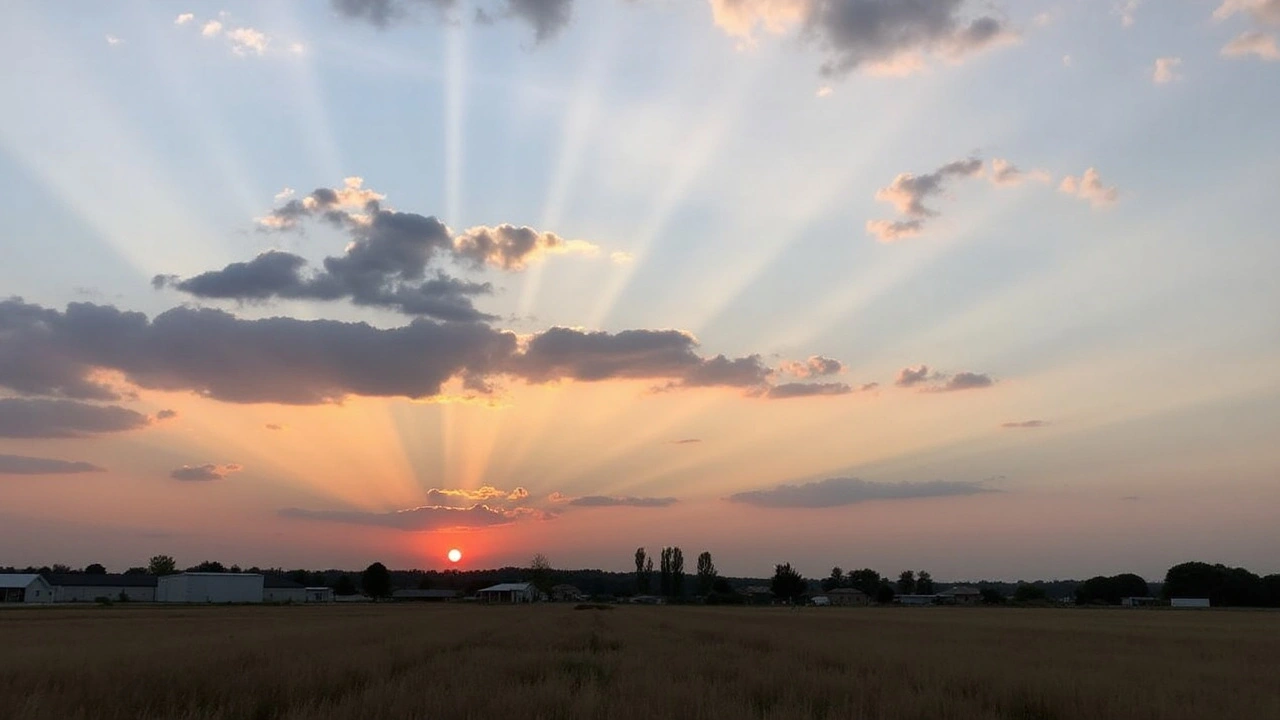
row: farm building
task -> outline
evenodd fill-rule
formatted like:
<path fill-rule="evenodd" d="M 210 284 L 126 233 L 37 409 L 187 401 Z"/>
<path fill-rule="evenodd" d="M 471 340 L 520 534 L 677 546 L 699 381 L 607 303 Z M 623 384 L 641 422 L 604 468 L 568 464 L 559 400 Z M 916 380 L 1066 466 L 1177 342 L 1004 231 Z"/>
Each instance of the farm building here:
<path fill-rule="evenodd" d="M 458 596 L 457 591 L 442 589 L 403 589 L 393 592 L 392 599 L 396 601 L 415 602 L 446 602 L 456 600 Z"/>
<path fill-rule="evenodd" d="M 535 601 L 540 594 L 532 583 L 503 583 L 479 590 L 476 595 L 482 602 L 495 603 L 530 603 Z"/>
<path fill-rule="evenodd" d="M 54 603 L 91 602 L 103 598 L 118 601 L 155 602 L 155 598 L 158 578 L 152 575 L 140 574 L 53 574 L 48 576 L 48 581 L 52 588 Z"/>
<path fill-rule="evenodd" d="M 865 606 L 869 604 L 870 598 L 861 590 L 854 588 L 835 588 L 825 594 L 829 600 L 830 605 L 837 606 Z"/>
<path fill-rule="evenodd" d="M 1127 607 L 1136 607 L 1157 606 L 1161 604 L 1159 599 L 1155 597 L 1143 596 L 1145 597 L 1125 597 L 1121 598 L 1121 605 Z"/>
<path fill-rule="evenodd" d="M 1211 602 L 1209 598 L 1172 598 L 1170 602 L 1171 606 L 1175 608 L 1207 608 L 1211 607 Z"/>
<path fill-rule="evenodd" d="M 156 601 L 175 603 L 261 603 L 264 598 L 264 578 L 261 574 L 184 572 L 159 578 L 156 590 Z"/>
<path fill-rule="evenodd" d="M 28 604 L 53 602 L 53 593 L 52 588 L 46 580 L 37 574 L 18 574 L 9 573 L 0 575 L 0 603 L 23 603 Z"/>
<path fill-rule="evenodd" d="M 965 605 L 976 605 L 981 604 L 981 591 L 977 588 L 966 586 L 954 586 L 938 594 L 941 601 L 948 604 Z"/>
<path fill-rule="evenodd" d="M 306 602 L 307 596 L 306 587 L 301 584 L 279 575 L 265 575 L 263 579 L 263 601 L 271 603 L 301 603 Z"/>
<path fill-rule="evenodd" d="M 321 586 L 315 587 L 305 587 L 305 602 L 312 603 L 326 603 L 335 601 L 335 594 L 332 588 Z"/>

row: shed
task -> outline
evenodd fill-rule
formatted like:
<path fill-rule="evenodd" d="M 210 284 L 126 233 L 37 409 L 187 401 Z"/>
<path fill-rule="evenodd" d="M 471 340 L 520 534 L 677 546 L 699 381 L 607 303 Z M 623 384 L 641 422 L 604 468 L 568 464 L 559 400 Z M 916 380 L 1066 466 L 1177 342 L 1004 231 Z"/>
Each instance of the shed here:
<path fill-rule="evenodd" d="M 310 603 L 327 603 L 335 601 L 334 589 L 324 586 L 318 586 L 314 587 L 305 587 L 305 602 Z"/>
<path fill-rule="evenodd" d="M 539 594 L 533 583 L 502 583 L 478 591 L 477 596 L 481 601 L 491 603 L 530 603 L 535 601 Z"/>
<path fill-rule="evenodd" d="M 54 601 L 59 603 L 90 602 L 103 598 L 122 601 L 151 602 L 155 601 L 158 578 L 152 575 L 142 574 L 94 574 L 74 573 L 72 574 L 50 574 L 47 579 L 52 588 Z"/>
<path fill-rule="evenodd" d="M 262 574 L 185 572 L 158 578 L 156 600 L 160 602 L 183 603 L 262 603 L 264 598 L 264 578 Z"/>
<path fill-rule="evenodd" d="M 392 597 L 393 601 L 430 602 L 445 602 L 458 599 L 458 595 L 456 591 L 444 589 L 403 589 L 393 592 Z"/>
<path fill-rule="evenodd" d="M 834 588 L 826 593 L 831 605 L 840 606 L 865 606 L 870 603 L 870 599 L 868 595 L 862 591 L 856 588 Z"/>
<path fill-rule="evenodd" d="M 50 603 L 54 602 L 52 587 L 44 578 L 37 574 L 24 574 L 7 573 L 0 575 L 0 603 L 23 603 L 27 604 Z"/>
<path fill-rule="evenodd" d="M 937 594 L 945 602 L 949 604 L 964 605 L 977 605 L 982 603 L 981 592 L 978 588 L 967 586 L 954 586 Z"/>
<path fill-rule="evenodd" d="M 306 586 L 279 575 L 264 575 L 263 580 L 263 601 L 273 603 L 301 603 L 306 602 Z"/>

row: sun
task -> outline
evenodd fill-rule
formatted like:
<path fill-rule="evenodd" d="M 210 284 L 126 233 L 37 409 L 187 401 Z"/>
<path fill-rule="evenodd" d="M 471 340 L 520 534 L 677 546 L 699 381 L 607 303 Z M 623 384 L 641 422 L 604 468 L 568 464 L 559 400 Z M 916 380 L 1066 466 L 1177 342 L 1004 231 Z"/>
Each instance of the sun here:
<path fill-rule="evenodd" d="M 462 553 L 458 548 L 453 548 L 448 551 L 447 556 L 448 560 L 453 563 L 458 563 L 462 558 Z"/>

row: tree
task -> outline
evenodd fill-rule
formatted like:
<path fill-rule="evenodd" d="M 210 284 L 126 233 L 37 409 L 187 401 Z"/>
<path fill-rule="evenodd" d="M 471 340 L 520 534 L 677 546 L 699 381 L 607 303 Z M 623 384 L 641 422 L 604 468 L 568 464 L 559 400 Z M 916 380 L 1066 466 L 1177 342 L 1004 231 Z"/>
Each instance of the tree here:
<path fill-rule="evenodd" d="M 546 556 L 541 553 L 537 553 L 531 560 L 530 565 L 530 582 L 543 594 L 549 595 L 553 584 L 551 576 L 552 570 L 551 566 Z"/>
<path fill-rule="evenodd" d="M 1004 604 L 1005 598 L 998 590 L 988 587 L 980 589 L 980 594 L 983 604 L 993 605 Z"/>
<path fill-rule="evenodd" d="M 717 572 L 713 562 L 712 557 L 709 551 L 704 551 L 698 556 L 697 563 L 697 577 L 698 591 L 699 595 L 705 596 L 711 592 L 713 584 L 717 576 Z"/>
<path fill-rule="evenodd" d="M 896 596 L 893 586 L 886 578 L 880 585 L 873 597 L 878 604 L 892 604 Z"/>
<path fill-rule="evenodd" d="M 367 567 L 361 575 L 361 586 L 365 594 L 375 599 L 389 597 L 391 593 L 391 576 L 386 567 L 381 562 L 376 562 Z"/>
<path fill-rule="evenodd" d="M 917 584 L 914 572 L 909 570 L 904 570 L 900 575 L 897 584 L 897 592 L 900 594 L 915 594 Z"/>
<path fill-rule="evenodd" d="M 771 592 L 777 598 L 786 602 L 794 602 L 799 598 L 804 595 L 807 590 L 807 584 L 799 572 L 792 568 L 791 563 L 777 564 L 770 586 Z"/>
<path fill-rule="evenodd" d="M 148 569 L 144 567 L 130 567 L 123 573 L 126 575 L 143 575 L 148 574 Z"/>
<path fill-rule="evenodd" d="M 106 568 L 102 564 L 96 563 L 85 566 L 83 572 L 84 574 L 93 575 L 103 575 L 107 574 Z"/>
<path fill-rule="evenodd" d="M 635 553 L 636 581 L 637 593 L 642 594 L 647 594 L 649 590 L 649 582 L 648 577 L 645 572 L 646 552 L 643 547 L 638 547 Z"/>
<path fill-rule="evenodd" d="M 177 572 L 176 563 L 173 557 L 166 555 L 157 555 L 150 558 L 147 570 L 149 574 L 159 576 L 175 574 Z"/>
<path fill-rule="evenodd" d="M 685 576 L 683 555 L 682 550 L 678 547 L 674 547 L 672 550 L 671 571 L 672 597 L 682 597 L 684 590 L 684 580 Z"/>
<path fill-rule="evenodd" d="M 848 582 L 849 586 L 859 589 L 870 597 L 875 598 L 879 590 L 881 583 L 881 577 L 879 573 L 870 569 L 863 569 L 848 572 Z"/>
<path fill-rule="evenodd" d="M 654 569 L 652 556 L 649 556 L 646 560 L 645 569 L 643 579 L 643 586 L 645 594 L 651 592 L 652 578 L 654 573 Z"/>
<path fill-rule="evenodd" d="M 1047 598 L 1044 588 L 1038 585 L 1029 583 L 1021 583 L 1016 587 L 1013 597 L 1014 602 L 1026 603 L 1042 601 Z"/>
<path fill-rule="evenodd" d="M 357 594 L 357 589 L 353 581 L 350 576 L 345 573 L 339 576 L 334 586 L 335 595 L 348 596 Z"/>
<path fill-rule="evenodd" d="M 660 590 L 662 596 L 667 597 L 671 596 L 672 582 L 672 574 L 671 570 L 672 558 L 672 549 L 668 547 L 664 547 L 661 551 L 660 556 Z"/>
<path fill-rule="evenodd" d="M 918 571 L 916 582 L 916 593 L 928 595 L 934 594 L 934 585 L 930 573 L 923 571 Z"/>
<path fill-rule="evenodd" d="M 824 592 L 830 592 L 830 591 L 844 586 L 845 582 L 844 571 L 838 566 L 833 568 L 829 577 L 822 580 L 821 587 Z"/>
<path fill-rule="evenodd" d="M 1119 605 L 1123 597 L 1146 597 L 1150 590 L 1144 579 L 1134 574 L 1124 573 L 1112 577 L 1096 576 L 1085 581 L 1076 589 L 1075 600 L 1077 604 L 1100 604 Z"/>
<path fill-rule="evenodd" d="M 59 563 L 55 563 L 50 570 L 51 573 L 56 574 L 68 574 L 73 571 L 69 565 Z"/>
<path fill-rule="evenodd" d="M 219 561 L 208 561 L 206 560 L 194 566 L 187 568 L 187 572 L 224 573 L 228 570 Z"/>
<path fill-rule="evenodd" d="M 1261 605 L 1267 603 L 1267 591 L 1262 578 L 1243 568 L 1199 562 L 1188 562 L 1171 567 L 1166 575 L 1162 592 L 1165 598 L 1184 597 L 1209 598 L 1213 605 L 1239 606 Z"/>

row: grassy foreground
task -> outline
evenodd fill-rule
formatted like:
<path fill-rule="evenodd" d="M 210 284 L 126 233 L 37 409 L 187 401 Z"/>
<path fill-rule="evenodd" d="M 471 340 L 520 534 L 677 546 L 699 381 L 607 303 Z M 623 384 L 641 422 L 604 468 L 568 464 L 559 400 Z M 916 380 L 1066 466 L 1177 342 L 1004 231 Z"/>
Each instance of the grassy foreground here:
<path fill-rule="evenodd" d="M 0 714 L 13 719 L 234 719 L 583 718 L 653 720 L 660 718 L 887 719 L 1127 719 L 1280 718 L 1280 613 L 930 608 L 840 609 L 621 607 L 608 611 L 576 611 L 570 607 L 379 606 L 142 608 L 130 607 L 0 611 Z"/>

